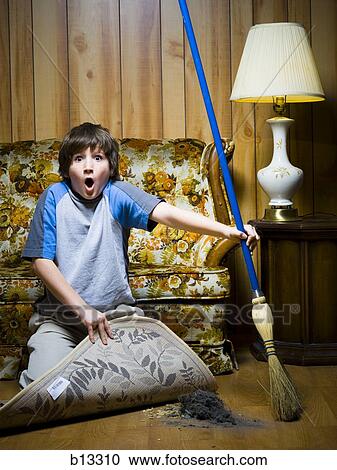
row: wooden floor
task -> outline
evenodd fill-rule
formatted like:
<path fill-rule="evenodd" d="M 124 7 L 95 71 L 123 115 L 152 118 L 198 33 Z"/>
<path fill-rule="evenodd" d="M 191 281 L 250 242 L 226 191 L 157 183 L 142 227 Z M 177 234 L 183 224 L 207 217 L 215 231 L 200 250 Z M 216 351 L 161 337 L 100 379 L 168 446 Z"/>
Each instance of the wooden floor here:
<path fill-rule="evenodd" d="M 198 449 L 337 449 L 337 366 L 318 366 L 312 367 L 286 366 L 302 396 L 305 410 L 303 417 L 297 422 L 286 423 L 273 421 L 268 404 L 268 368 L 266 364 L 255 360 L 248 351 L 249 338 L 232 338 L 236 349 L 240 370 L 226 376 L 218 377 L 219 392 L 223 400 L 232 410 L 249 418 L 259 419 L 261 423 L 258 427 L 236 426 L 229 428 L 201 428 L 170 426 L 159 417 L 151 418 L 151 414 L 142 410 L 125 412 L 102 418 L 93 419 L 0 437 L 0 449 L 177 449 L 193 450 Z M 18 389 L 16 382 L 0 382 L 0 399 L 8 399 L 16 393 Z"/>

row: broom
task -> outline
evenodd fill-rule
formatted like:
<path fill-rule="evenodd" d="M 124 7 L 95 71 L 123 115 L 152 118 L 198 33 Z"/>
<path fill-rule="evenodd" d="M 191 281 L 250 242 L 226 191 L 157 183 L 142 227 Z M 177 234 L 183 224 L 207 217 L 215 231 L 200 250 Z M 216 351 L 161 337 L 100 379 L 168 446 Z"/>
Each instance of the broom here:
<path fill-rule="evenodd" d="M 273 316 L 259 285 L 250 251 L 244 240 L 240 242 L 253 294 L 252 305 L 252 317 L 255 325 L 264 343 L 269 367 L 270 389 L 272 411 L 276 419 L 283 421 L 291 421 L 299 418 L 302 411 L 302 407 L 295 388 L 289 375 L 277 357 L 274 345 L 273 334 Z M 238 230 L 244 231 L 244 228 L 231 177 L 228 167 L 211 99 L 206 80 L 187 5 L 185 0 L 178 0 L 184 22 L 185 28 L 197 74 L 215 144 L 220 163 L 229 200 L 236 224 Z"/>

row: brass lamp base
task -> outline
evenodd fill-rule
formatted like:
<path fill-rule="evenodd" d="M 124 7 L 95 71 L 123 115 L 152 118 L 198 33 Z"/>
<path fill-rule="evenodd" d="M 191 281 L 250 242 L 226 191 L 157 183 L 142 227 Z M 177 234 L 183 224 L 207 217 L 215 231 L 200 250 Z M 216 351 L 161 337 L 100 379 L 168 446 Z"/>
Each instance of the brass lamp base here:
<path fill-rule="evenodd" d="M 263 219 L 263 220 L 274 221 L 290 221 L 299 220 L 298 211 L 296 208 L 287 207 L 289 208 L 271 208 L 265 209 L 265 213 Z"/>

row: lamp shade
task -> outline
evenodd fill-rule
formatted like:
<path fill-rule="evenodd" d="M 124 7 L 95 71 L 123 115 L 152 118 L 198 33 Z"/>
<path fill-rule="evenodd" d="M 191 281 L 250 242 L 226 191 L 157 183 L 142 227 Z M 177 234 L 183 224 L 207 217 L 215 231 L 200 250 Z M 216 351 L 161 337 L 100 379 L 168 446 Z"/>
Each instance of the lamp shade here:
<path fill-rule="evenodd" d="M 272 103 L 274 97 L 285 96 L 287 102 L 307 102 L 320 101 L 325 99 L 319 76 L 307 35 L 303 26 L 296 23 L 271 23 L 254 25 L 249 31 L 235 81 L 230 99 L 234 101 Z"/>

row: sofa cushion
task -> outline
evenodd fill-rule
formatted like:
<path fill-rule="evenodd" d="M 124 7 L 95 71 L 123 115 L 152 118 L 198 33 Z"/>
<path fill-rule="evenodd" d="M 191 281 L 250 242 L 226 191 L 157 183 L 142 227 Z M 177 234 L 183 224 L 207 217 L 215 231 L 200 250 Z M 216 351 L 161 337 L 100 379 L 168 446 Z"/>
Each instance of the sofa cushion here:
<path fill-rule="evenodd" d="M 196 303 L 191 304 L 173 303 L 145 303 L 139 302 L 137 305 L 143 310 L 146 316 L 160 320 L 185 341 L 189 343 L 210 344 L 216 344 L 221 342 L 226 338 L 225 334 L 226 328 L 225 321 L 226 305 L 222 303 L 217 305 L 212 302 L 200 304 Z"/>
<path fill-rule="evenodd" d="M 43 283 L 36 276 L 32 270 L 30 262 L 24 261 L 16 267 L 8 267 L 0 266 L 0 303 L 15 303 L 17 302 L 30 303 L 34 302 L 43 295 L 44 291 Z"/>
<path fill-rule="evenodd" d="M 230 289 L 230 279 L 227 267 L 201 267 L 174 265 L 160 265 L 162 266 L 148 265 L 144 266 L 131 264 L 129 270 L 129 280 L 132 291 L 136 299 L 143 300 L 155 298 L 158 299 L 164 299 L 169 298 L 180 299 L 184 298 L 221 299 L 228 297 Z"/>
<path fill-rule="evenodd" d="M 223 299 L 229 297 L 230 287 L 230 279 L 227 267 L 192 267 L 177 265 L 172 266 L 140 265 L 130 264 L 129 271 L 129 279 L 132 292 L 135 298 L 141 300 L 156 298 L 161 299 L 201 298 L 206 299 L 212 298 L 217 299 Z M 36 302 L 44 293 L 43 283 L 33 273 L 29 262 L 25 262 L 16 267 L 8 268 L 0 267 L 0 303 L 15 303 L 20 302 L 29 303 Z"/>

